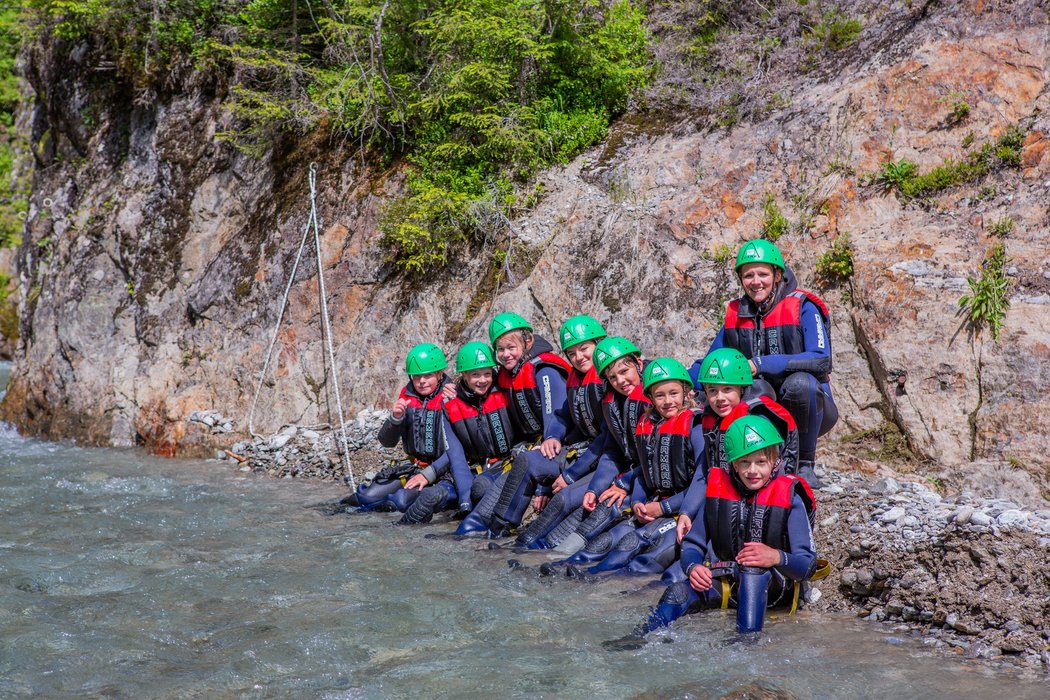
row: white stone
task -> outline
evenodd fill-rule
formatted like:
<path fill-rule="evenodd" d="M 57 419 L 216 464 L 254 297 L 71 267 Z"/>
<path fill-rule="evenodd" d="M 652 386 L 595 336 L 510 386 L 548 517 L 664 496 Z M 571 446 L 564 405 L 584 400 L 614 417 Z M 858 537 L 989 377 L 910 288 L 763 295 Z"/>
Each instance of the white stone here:
<path fill-rule="evenodd" d="M 1014 509 L 1009 509 L 1002 512 L 997 518 L 997 523 L 1001 526 L 1007 527 L 1016 526 L 1023 526 L 1027 524 L 1029 515 L 1024 512 Z"/>
<path fill-rule="evenodd" d="M 286 434 L 279 434 L 270 439 L 267 444 L 267 448 L 273 452 L 282 448 L 291 440 L 291 436 Z"/>
<path fill-rule="evenodd" d="M 879 517 L 879 521 L 887 524 L 896 522 L 906 514 L 905 508 L 897 506 L 890 509 L 884 513 Z"/>
<path fill-rule="evenodd" d="M 970 524 L 981 527 L 985 527 L 991 524 L 992 518 L 988 515 L 980 511 L 975 511 L 970 518 Z"/>

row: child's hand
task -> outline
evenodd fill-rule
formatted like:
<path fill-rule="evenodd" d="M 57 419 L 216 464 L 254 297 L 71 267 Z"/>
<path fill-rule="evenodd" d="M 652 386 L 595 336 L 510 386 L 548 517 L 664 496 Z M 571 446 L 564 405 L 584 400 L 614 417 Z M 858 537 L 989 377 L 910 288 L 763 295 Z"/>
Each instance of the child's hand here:
<path fill-rule="evenodd" d="M 400 420 L 404 415 L 409 404 L 408 400 L 403 398 L 398 398 L 394 405 L 391 412 L 393 418 Z"/>
<path fill-rule="evenodd" d="M 552 485 L 552 492 L 556 494 L 557 493 L 568 486 L 568 485 L 563 476 L 559 475 Z"/>
<path fill-rule="evenodd" d="M 532 505 L 536 512 L 541 512 L 546 507 L 549 502 L 550 498 L 547 496 L 534 496 L 532 500 Z"/>
<path fill-rule="evenodd" d="M 747 542 L 737 555 L 736 562 L 742 566 L 747 566 L 767 568 L 779 565 L 781 561 L 781 551 L 759 542 Z"/>
<path fill-rule="evenodd" d="M 651 502 L 649 503 L 635 503 L 632 509 L 635 516 L 641 523 L 645 524 L 651 522 L 662 515 L 662 510 L 661 505 L 657 502 Z"/>
<path fill-rule="evenodd" d="M 560 452 L 562 448 L 562 442 L 556 438 L 548 438 L 541 443 L 539 450 L 542 455 L 548 459 L 554 459 Z"/>
<path fill-rule="evenodd" d="M 593 511 L 597 504 L 597 496 L 592 492 L 587 492 L 584 497 L 583 501 L 582 506 L 586 511 Z"/>
<path fill-rule="evenodd" d="M 711 588 L 713 580 L 711 571 L 708 567 L 701 565 L 694 566 L 689 574 L 689 582 L 691 587 L 698 592 L 702 592 Z"/>
<path fill-rule="evenodd" d="M 686 535 L 687 535 L 692 528 L 692 523 L 691 519 L 688 515 L 682 514 L 679 516 L 676 528 L 677 538 L 677 542 L 681 543 Z"/>
<path fill-rule="evenodd" d="M 455 384 L 451 383 L 448 383 L 443 386 L 442 391 L 442 396 L 445 401 L 451 400 L 456 398 L 457 394 Z"/>
<path fill-rule="evenodd" d="M 429 483 L 426 477 L 422 474 L 414 474 L 405 484 L 404 488 L 410 490 L 414 489 L 421 490 L 426 487 Z"/>
<path fill-rule="evenodd" d="M 617 508 L 621 507 L 628 494 L 625 490 L 613 485 L 608 488 L 599 496 L 598 500 L 610 508 Z"/>

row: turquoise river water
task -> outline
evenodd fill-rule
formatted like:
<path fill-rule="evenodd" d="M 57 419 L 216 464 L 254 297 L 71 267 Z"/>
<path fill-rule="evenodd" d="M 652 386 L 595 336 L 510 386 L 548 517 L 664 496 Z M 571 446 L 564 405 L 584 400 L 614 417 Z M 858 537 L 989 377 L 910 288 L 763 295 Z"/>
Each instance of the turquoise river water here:
<path fill-rule="evenodd" d="M 420 529 L 391 527 L 392 515 L 328 515 L 318 505 L 346 495 L 343 487 L 246 477 L 223 463 L 162 460 L 131 450 L 89 449 L 22 438 L 7 425 L 0 430 L 0 697 L 312 698 L 459 697 L 713 697 L 753 683 L 802 698 L 993 698 L 1007 691 L 1011 699 L 1047 697 L 1047 684 L 984 664 L 933 653 L 912 637 L 851 619 L 802 614 L 768 625 L 757 645 L 732 644 L 732 618 L 720 613 L 692 616 L 638 651 L 606 652 L 600 642 L 626 634 L 660 593 L 639 579 L 617 579 L 596 584 L 539 578 L 532 570 L 508 570 L 506 553 L 482 551 L 483 543 L 424 538 L 425 532 L 449 533 L 447 523 Z"/>

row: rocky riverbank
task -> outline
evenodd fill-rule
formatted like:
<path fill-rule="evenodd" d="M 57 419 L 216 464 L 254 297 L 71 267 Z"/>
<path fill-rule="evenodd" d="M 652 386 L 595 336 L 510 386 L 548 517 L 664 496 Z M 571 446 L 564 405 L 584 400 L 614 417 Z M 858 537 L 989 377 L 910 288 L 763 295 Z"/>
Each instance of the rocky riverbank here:
<path fill-rule="evenodd" d="M 922 635 L 924 643 L 949 653 L 1004 662 L 1035 670 L 1050 671 L 1050 536 L 1050 504 L 1034 496 L 1021 502 L 966 490 L 950 495 L 940 493 L 937 480 L 915 481 L 911 475 L 898 475 L 885 465 L 864 464 L 874 475 L 856 471 L 855 456 L 831 453 L 823 475 L 826 485 L 818 491 L 817 541 L 819 554 L 832 562 L 832 574 L 817 585 L 809 609 L 821 612 L 846 612 Z M 239 443 L 218 455 L 240 470 L 278 478 L 344 479 L 345 475 L 338 436 L 331 430 L 285 426 L 277 434 Z M 403 456 L 398 449 L 382 449 L 374 439 L 387 411 L 365 411 L 346 424 L 351 466 L 358 482 L 389 460 Z"/>
<path fill-rule="evenodd" d="M 926 644 L 952 652 L 987 659 L 1000 659 L 1031 668 L 1050 670 L 1050 576 L 1046 563 L 1050 554 L 1050 510 L 1045 502 L 1035 509 L 1003 498 L 984 498 L 967 491 L 945 497 L 926 485 L 890 477 L 876 478 L 829 469 L 826 473 L 827 486 L 818 492 L 818 551 L 832 563 L 832 573 L 819 587 L 821 595 L 810 608 L 820 611 L 854 612 L 868 620 L 904 624 L 904 628 L 921 632 Z"/>

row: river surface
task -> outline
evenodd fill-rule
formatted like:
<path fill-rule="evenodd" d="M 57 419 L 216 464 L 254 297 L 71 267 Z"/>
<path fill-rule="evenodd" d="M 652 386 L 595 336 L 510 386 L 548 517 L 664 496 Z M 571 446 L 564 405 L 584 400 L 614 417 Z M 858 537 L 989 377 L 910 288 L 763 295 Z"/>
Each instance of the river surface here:
<path fill-rule="evenodd" d="M 132 450 L 88 449 L 21 438 L 9 425 L 0 427 L 0 697 L 315 698 L 448 697 L 714 697 L 752 683 L 802 698 L 975 697 L 1045 698 L 1047 685 L 989 665 L 932 653 L 913 637 L 852 619 L 803 614 L 769 624 L 756 645 L 734 642 L 732 618 L 722 613 L 690 616 L 638 651 L 607 652 L 600 642 L 626 634 L 660 594 L 641 579 L 615 579 L 596 584 L 539 578 L 532 570 L 509 570 L 506 553 L 482 550 L 482 543 L 423 537 L 452 530 L 445 524 L 413 529 L 391 527 L 391 515 L 329 515 L 318 505 L 346 495 L 342 487 L 247 477 L 225 463 L 160 460 Z"/>

